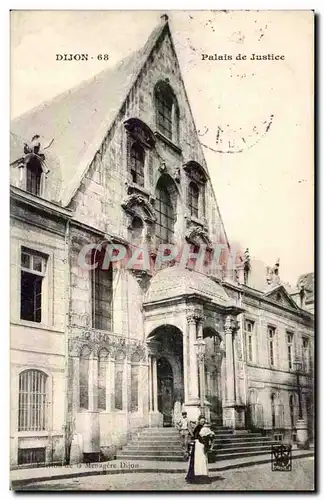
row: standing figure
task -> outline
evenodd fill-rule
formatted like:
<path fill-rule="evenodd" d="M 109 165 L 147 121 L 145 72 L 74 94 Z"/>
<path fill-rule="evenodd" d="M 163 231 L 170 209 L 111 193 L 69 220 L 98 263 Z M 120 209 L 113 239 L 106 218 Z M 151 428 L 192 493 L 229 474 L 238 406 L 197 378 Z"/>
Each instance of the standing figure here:
<path fill-rule="evenodd" d="M 182 442 L 182 445 L 184 460 L 188 460 L 188 450 L 189 440 L 193 435 L 190 422 L 189 421 L 187 416 L 187 412 L 183 411 L 182 414 L 182 418 L 177 422 L 176 426 L 180 433 L 181 438 Z"/>
<path fill-rule="evenodd" d="M 187 476 L 185 478 L 188 483 L 209 483 L 210 479 L 208 475 L 208 460 L 207 453 L 210 448 L 212 439 L 214 434 L 206 424 L 205 418 L 201 416 L 198 421 L 198 423 L 193 432 L 193 436 L 194 442 L 191 444 L 190 449 L 189 459 Z"/>

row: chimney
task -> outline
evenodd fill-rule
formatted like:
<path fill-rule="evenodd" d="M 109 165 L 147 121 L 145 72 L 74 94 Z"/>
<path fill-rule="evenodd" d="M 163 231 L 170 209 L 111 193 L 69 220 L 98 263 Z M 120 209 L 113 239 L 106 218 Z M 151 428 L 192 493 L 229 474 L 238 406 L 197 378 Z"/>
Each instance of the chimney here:
<path fill-rule="evenodd" d="M 168 20 L 169 19 L 167 14 L 164 14 L 160 16 L 162 23 L 166 23 Z"/>

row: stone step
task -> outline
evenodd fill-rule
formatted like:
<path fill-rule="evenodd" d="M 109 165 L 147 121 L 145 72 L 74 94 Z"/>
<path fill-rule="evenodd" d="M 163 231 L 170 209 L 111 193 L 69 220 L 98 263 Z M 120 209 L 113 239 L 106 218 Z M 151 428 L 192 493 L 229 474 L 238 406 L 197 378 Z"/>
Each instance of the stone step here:
<path fill-rule="evenodd" d="M 158 450 L 154 449 L 146 450 L 140 450 L 140 451 L 135 449 L 131 450 L 127 448 L 124 451 L 124 449 L 117 455 L 121 456 L 127 454 L 137 455 L 143 457 L 152 456 L 150 455 L 159 456 L 181 456 L 182 458 L 182 451 L 177 449 L 178 450 Z"/>
<path fill-rule="evenodd" d="M 172 444 L 176 445 L 181 446 L 181 441 L 178 436 L 177 439 L 171 440 L 167 440 L 160 438 L 153 438 L 151 439 L 147 438 L 143 438 L 139 437 L 139 438 L 134 439 L 130 442 L 133 443 L 138 443 L 140 442 L 148 444 L 154 444 L 152 443 L 160 444 L 160 445 L 169 443 Z"/>
<path fill-rule="evenodd" d="M 214 442 L 213 445 L 213 449 L 219 450 L 220 449 L 227 449 L 229 450 L 234 449 L 257 447 L 271 446 L 272 444 L 276 444 L 276 442 L 272 441 L 254 441 L 250 442 L 232 443 L 221 443 L 219 444 Z"/>
<path fill-rule="evenodd" d="M 239 458 L 247 458 L 252 456 L 261 455 L 269 455 L 269 457 L 271 453 L 271 449 L 267 450 L 262 448 L 263 449 L 254 450 L 250 450 L 246 452 L 240 452 L 223 454 L 219 455 L 216 452 L 216 460 L 214 461 L 218 462 L 224 460 L 229 460 Z"/>
<path fill-rule="evenodd" d="M 161 444 L 160 442 L 159 444 L 153 443 L 143 443 L 141 441 L 137 442 L 131 442 L 125 445 L 123 449 L 136 449 L 140 451 L 140 450 L 153 449 L 162 450 L 166 449 L 166 450 L 170 449 L 171 450 L 175 449 L 177 450 L 181 448 L 181 443 L 175 445 L 171 443 Z"/>
<path fill-rule="evenodd" d="M 184 461 L 183 456 L 182 454 L 177 456 L 157 456 L 154 454 L 149 455 L 151 456 L 139 456 L 132 454 L 126 454 L 124 455 L 117 455 L 117 459 L 132 461 L 138 460 L 149 461 L 159 461 L 178 462 L 182 462 Z"/>
<path fill-rule="evenodd" d="M 239 447 L 231 449 L 221 449 L 215 450 L 216 456 L 220 456 L 224 457 L 225 455 L 230 456 L 236 456 L 237 454 L 254 452 L 257 453 L 265 451 L 266 452 L 270 453 L 271 451 L 271 446 L 263 446 L 261 447 Z"/>
<path fill-rule="evenodd" d="M 221 439 L 220 440 L 218 436 L 214 438 L 214 441 L 221 442 L 225 442 L 223 443 L 230 442 L 254 441 L 261 440 L 271 440 L 273 439 L 269 436 L 264 436 L 260 435 L 253 435 L 237 436 L 225 437 Z"/>

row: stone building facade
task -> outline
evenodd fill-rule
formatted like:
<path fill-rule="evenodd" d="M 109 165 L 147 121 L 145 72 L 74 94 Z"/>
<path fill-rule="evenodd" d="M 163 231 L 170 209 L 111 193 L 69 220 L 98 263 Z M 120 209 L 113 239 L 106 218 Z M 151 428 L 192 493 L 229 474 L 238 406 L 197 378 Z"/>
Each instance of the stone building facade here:
<path fill-rule="evenodd" d="M 89 81 L 13 121 L 11 129 L 11 197 L 12 201 L 11 324 L 11 397 L 11 466 L 36 462 L 76 461 L 113 456 L 135 431 L 146 426 L 173 425 L 184 407 L 192 420 L 196 420 L 203 406 L 208 416 L 219 424 L 236 428 L 256 427 L 290 436 L 294 431 L 297 383 L 293 356 L 307 354 L 307 363 L 303 368 L 303 411 L 311 416 L 312 389 L 313 315 L 298 306 L 279 282 L 269 283 L 264 291 L 252 287 L 253 268 L 242 259 L 234 263 L 191 112 L 167 20 L 165 15 L 141 50 Z M 203 362 L 196 352 L 203 339 L 207 348 Z"/>

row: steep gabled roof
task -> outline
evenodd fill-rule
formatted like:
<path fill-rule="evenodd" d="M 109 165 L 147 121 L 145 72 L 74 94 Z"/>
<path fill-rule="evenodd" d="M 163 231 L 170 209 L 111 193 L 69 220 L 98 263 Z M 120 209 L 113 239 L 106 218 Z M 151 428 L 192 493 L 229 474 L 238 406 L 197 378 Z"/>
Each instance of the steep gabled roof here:
<path fill-rule="evenodd" d="M 28 142 L 36 133 L 40 135 L 44 146 L 53 141 L 47 152 L 53 157 L 57 158 L 62 178 L 62 189 L 59 201 L 64 205 L 68 204 L 78 188 L 85 173 L 99 148 L 105 136 L 111 127 L 148 57 L 164 31 L 169 29 L 167 20 L 155 28 L 142 49 L 133 53 L 114 67 L 103 71 L 93 78 L 82 83 L 76 87 L 61 94 L 13 120 L 11 124 L 11 163 L 17 161 L 23 154 L 23 143 Z"/>

